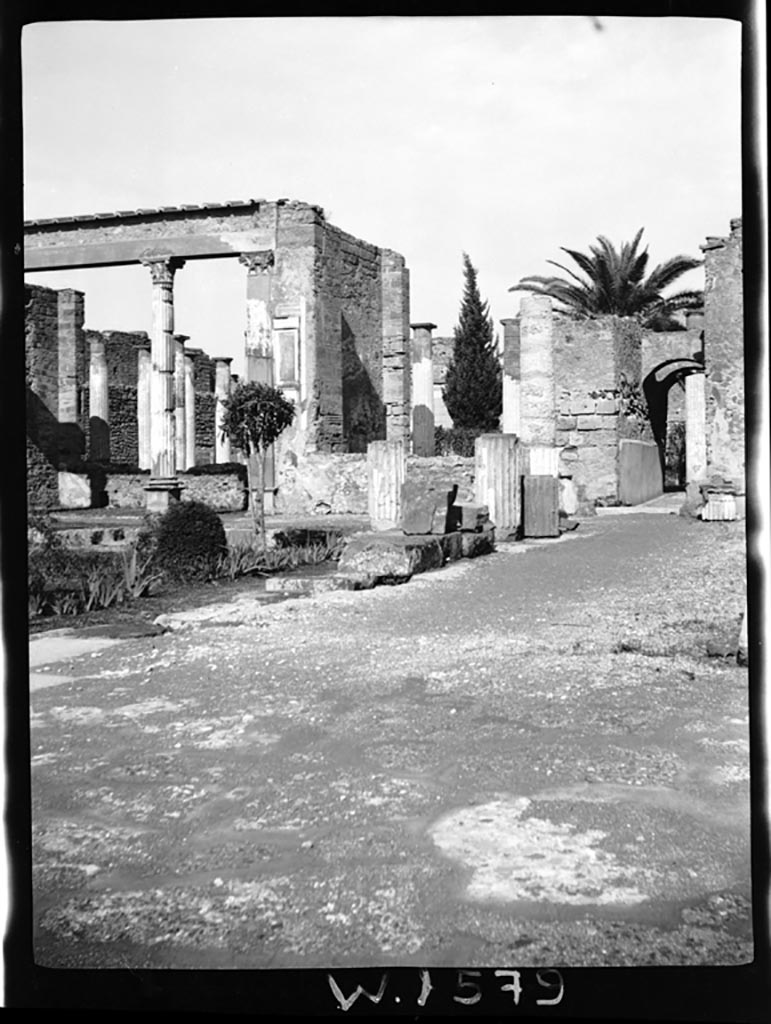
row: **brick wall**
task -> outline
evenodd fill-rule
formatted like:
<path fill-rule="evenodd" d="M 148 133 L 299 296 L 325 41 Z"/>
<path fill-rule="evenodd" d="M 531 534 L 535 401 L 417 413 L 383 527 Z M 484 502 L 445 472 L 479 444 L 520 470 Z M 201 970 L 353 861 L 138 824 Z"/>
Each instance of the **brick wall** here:
<path fill-rule="evenodd" d="M 59 370 L 58 347 L 58 294 L 54 289 L 29 285 L 25 288 L 26 310 L 25 333 L 26 378 L 27 489 L 30 508 L 54 507 L 58 494 L 57 474 L 58 464 L 58 380 Z"/>

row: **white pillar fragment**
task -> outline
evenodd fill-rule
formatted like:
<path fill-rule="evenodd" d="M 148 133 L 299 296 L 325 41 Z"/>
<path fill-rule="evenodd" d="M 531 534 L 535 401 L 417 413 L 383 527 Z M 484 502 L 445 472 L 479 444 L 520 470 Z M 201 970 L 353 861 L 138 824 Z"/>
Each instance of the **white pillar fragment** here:
<path fill-rule="evenodd" d="M 230 368 L 232 358 L 217 358 L 215 364 L 215 462 L 219 464 L 231 462 L 231 447 L 230 440 L 222 435 L 222 420 L 224 412 L 223 404 L 230 394 L 231 377 Z"/>
<path fill-rule="evenodd" d="M 413 332 L 411 351 L 412 385 L 411 403 L 412 407 L 412 450 L 414 455 L 426 457 L 435 455 L 435 435 L 434 431 L 432 333 L 436 326 L 432 323 L 417 323 L 411 325 Z"/>
<path fill-rule="evenodd" d="M 108 373 L 104 338 L 92 335 L 90 346 L 89 383 L 89 441 L 90 457 L 97 461 L 108 461 L 110 457 Z"/>
<path fill-rule="evenodd" d="M 151 469 L 151 453 L 150 444 L 151 422 L 150 395 L 151 367 L 151 354 L 149 349 L 140 348 L 137 352 L 137 425 L 138 447 L 138 465 L 140 469 L 147 470 Z"/>
<path fill-rule="evenodd" d="M 690 373 L 685 379 L 686 433 L 685 441 L 686 453 L 686 484 L 705 479 L 707 474 L 705 377 L 702 372 Z"/>
<path fill-rule="evenodd" d="M 401 494 L 406 472 L 405 444 L 400 439 L 370 442 L 367 449 L 368 495 L 368 507 L 371 529 L 377 531 L 396 528 L 401 523 Z"/>
<path fill-rule="evenodd" d="M 475 442 L 475 475 L 474 482 L 475 504 L 488 506 L 491 521 L 495 526 L 498 538 L 503 539 L 517 531 L 521 522 L 520 469 L 520 452 L 518 438 L 512 434 L 498 434 L 490 433 L 478 437 Z"/>

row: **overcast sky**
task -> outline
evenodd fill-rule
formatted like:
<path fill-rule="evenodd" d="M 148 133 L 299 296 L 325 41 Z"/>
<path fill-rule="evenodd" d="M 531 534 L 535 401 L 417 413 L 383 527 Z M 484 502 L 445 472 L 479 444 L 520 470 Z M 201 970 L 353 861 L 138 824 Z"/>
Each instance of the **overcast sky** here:
<path fill-rule="evenodd" d="M 643 226 L 653 265 L 679 252 L 697 256 L 706 235 L 727 235 L 731 218 L 741 215 L 740 24 L 728 21 L 681 18 L 602 18 L 600 31 L 588 17 L 477 17 L 222 19 L 218 20 L 48 23 L 26 26 L 22 40 L 26 219 L 253 198 L 293 198 L 322 206 L 330 222 L 360 238 L 404 254 L 411 273 L 411 320 L 436 322 L 439 336 L 453 333 L 462 291 L 462 251 L 469 253 L 495 322 L 518 311 L 519 295 L 507 289 L 525 274 L 548 273 L 562 246 L 584 249 L 601 233 L 619 245 Z M 189 262 L 175 278 L 175 330 L 212 354 L 234 356 L 233 372 L 243 372 L 245 270 L 236 260 Z M 100 329 L 151 330 L 150 274 L 140 267 L 28 275 L 31 282 L 86 291 L 86 326 Z M 703 279 L 697 270 L 682 283 L 697 288 Z"/>

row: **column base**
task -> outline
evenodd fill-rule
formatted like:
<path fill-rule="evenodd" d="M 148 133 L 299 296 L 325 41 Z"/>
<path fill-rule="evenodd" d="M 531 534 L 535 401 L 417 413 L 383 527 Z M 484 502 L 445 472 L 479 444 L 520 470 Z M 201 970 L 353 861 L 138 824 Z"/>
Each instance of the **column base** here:
<path fill-rule="evenodd" d="M 182 487 L 179 481 L 175 478 L 153 478 L 144 488 L 146 499 L 146 508 L 148 512 L 159 513 L 165 512 L 171 504 L 180 500 Z"/>

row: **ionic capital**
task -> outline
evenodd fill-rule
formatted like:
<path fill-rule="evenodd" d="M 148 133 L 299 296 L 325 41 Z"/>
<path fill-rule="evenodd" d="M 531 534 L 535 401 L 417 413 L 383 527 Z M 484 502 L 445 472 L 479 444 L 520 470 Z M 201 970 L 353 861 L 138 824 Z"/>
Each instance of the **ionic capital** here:
<path fill-rule="evenodd" d="M 241 253 L 238 261 L 246 266 L 249 274 L 254 274 L 267 272 L 274 265 L 275 255 L 273 250 L 266 250 L 262 251 L 247 253 Z"/>
<path fill-rule="evenodd" d="M 148 255 L 140 256 L 140 262 L 150 269 L 153 284 L 172 286 L 175 272 L 183 267 L 185 262 L 183 258 L 166 255 Z"/>

